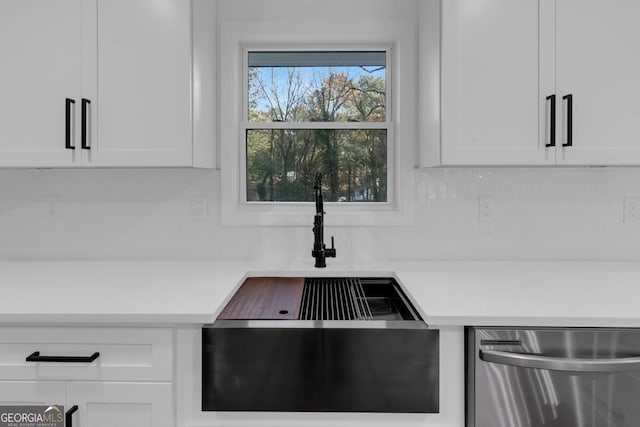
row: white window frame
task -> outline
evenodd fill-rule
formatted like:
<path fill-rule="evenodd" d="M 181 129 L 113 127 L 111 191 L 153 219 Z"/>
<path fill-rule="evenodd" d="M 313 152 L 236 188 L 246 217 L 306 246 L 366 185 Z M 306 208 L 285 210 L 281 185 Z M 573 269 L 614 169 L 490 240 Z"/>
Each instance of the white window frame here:
<path fill-rule="evenodd" d="M 385 96 L 387 100 L 392 99 L 391 71 L 388 65 L 392 63 L 393 48 L 389 45 L 337 45 L 333 46 L 325 44 L 318 45 L 274 45 L 270 46 L 260 45 L 246 45 L 242 46 L 243 64 L 243 114 L 239 132 L 243 137 L 248 130 L 295 129 L 336 129 L 340 130 L 351 129 L 382 129 L 387 131 L 386 139 L 387 191 L 387 200 L 383 202 L 348 202 L 349 205 L 359 204 L 368 206 L 375 205 L 375 209 L 387 210 L 393 205 L 394 187 L 394 175 L 393 171 L 395 146 L 393 127 L 393 106 L 388 101 L 385 106 L 385 122 L 291 122 L 250 122 L 248 118 L 248 85 L 248 52 L 284 51 L 297 52 L 306 51 L 310 52 L 333 51 L 374 51 L 386 53 Z M 269 205 L 275 203 L 298 204 L 303 206 L 310 202 L 247 201 L 246 168 L 247 162 L 243 161 L 240 165 L 242 176 L 240 201 L 244 204 L 265 204 Z M 246 140 L 240 145 L 242 159 L 247 159 Z"/>
<path fill-rule="evenodd" d="M 417 162 L 416 148 L 417 138 L 417 27 L 403 22 L 352 22 L 343 28 L 338 25 L 327 32 L 326 23 L 316 31 L 310 23 L 237 22 L 220 22 L 218 83 L 219 93 L 219 167 L 221 171 L 221 225 L 290 226 L 310 226 L 315 208 L 313 202 L 246 202 L 246 128 L 263 127 L 267 123 L 247 122 L 247 51 L 265 49 L 298 51 L 331 50 L 383 50 L 387 52 L 387 68 L 386 85 L 390 93 L 387 97 L 387 117 L 385 123 L 371 124 L 373 128 L 387 128 L 387 202 L 325 202 L 326 226 L 355 226 L 408 225 L 413 223 L 414 172 Z M 292 128 L 308 126 L 302 123 L 287 122 L 269 124 L 275 128 Z M 313 128 L 324 126 L 338 128 L 336 121 L 320 125 L 315 122 Z M 348 123 L 356 129 L 366 128 L 364 123 Z"/>

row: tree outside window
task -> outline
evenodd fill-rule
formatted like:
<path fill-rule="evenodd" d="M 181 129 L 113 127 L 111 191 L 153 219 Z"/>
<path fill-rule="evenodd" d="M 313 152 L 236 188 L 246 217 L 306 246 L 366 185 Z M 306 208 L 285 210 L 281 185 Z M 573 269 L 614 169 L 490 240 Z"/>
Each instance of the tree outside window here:
<path fill-rule="evenodd" d="M 316 172 L 321 170 L 325 178 L 324 183 L 325 200 L 336 202 L 387 202 L 387 176 L 388 172 L 387 139 L 389 124 L 387 113 L 387 51 L 248 51 L 246 115 L 244 126 L 246 142 L 246 188 L 247 202 L 301 202 L 314 200 L 313 179 Z"/>

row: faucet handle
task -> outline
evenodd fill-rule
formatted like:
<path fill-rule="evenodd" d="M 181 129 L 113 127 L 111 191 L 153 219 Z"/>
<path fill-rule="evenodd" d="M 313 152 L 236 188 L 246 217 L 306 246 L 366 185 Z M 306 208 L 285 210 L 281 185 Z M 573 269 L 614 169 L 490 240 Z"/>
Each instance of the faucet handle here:
<path fill-rule="evenodd" d="M 336 257 L 336 250 L 334 246 L 334 238 L 332 235 L 331 240 L 331 248 L 329 249 L 325 249 L 325 257 Z"/>

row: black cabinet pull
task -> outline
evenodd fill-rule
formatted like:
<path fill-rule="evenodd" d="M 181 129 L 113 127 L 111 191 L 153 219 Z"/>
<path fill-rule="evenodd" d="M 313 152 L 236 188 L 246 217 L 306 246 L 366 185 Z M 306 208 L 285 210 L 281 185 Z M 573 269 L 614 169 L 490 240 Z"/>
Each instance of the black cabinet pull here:
<path fill-rule="evenodd" d="M 72 427 L 72 415 L 79 409 L 77 405 L 73 405 L 65 414 L 65 427 Z"/>
<path fill-rule="evenodd" d="M 39 351 L 35 351 L 30 355 L 26 357 L 26 362 L 47 362 L 70 363 L 91 363 L 97 359 L 100 355 L 100 353 L 96 352 L 91 355 L 86 357 L 80 356 L 41 356 Z"/>
<path fill-rule="evenodd" d="M 71 144 L 72 124 L 72 113 L 71 108 L 74 103 L 75 105 L 75 100 L 66 97 L 65 110 L 65 149 L 75 150 L 75 146 Z"/>
<path fill-rule="evenodd" d="M 90 107 L 91 101 L 82 97 L 81 106 L 82 106 L 81 121 L 81 148 L 84 149 L 89 150 L 92 148 L 88 144 L 88 122 L 87 124 L 88 118 L 88 108 Z"/>
<path fill-rule="evenodd" d="M 555 147 L 556 143 L 555 142 L 556 115 L 556 95 L 554 94 L 546 97 L 546 101 L 550 101 L 550 129 L 549 142 L 544 146 L 549 147 Z"/>
<path fill-rule="evenodd" d="M 562 97 L 563 101 L 566 100 L 567 104 L 567 112 L 566 121 L 567 129 L 566 138 L 566 142 L 561 145 L 564 147 L 568 147 L 572 146 L 572 115 L 573 117 L 572 108 L 572 100 L 573 94 L 568 94 Z"/>

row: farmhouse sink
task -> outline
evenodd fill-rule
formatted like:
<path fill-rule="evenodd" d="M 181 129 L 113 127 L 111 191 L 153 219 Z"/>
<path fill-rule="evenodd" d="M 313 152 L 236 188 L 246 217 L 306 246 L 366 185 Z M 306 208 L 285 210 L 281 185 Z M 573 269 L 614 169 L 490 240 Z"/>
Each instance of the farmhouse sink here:
<path fill-rule="evenodd" d="M 206 411 L 275 411 L 398 412 L 415 413 L 438 412 L 439 331 L 428 327 L 395 279 L 388 277 L 330 277 L 324 278 L 280 277 L 251 277 L 244 282 L 214 322 L 202 327 L 202 409 Z"/>

